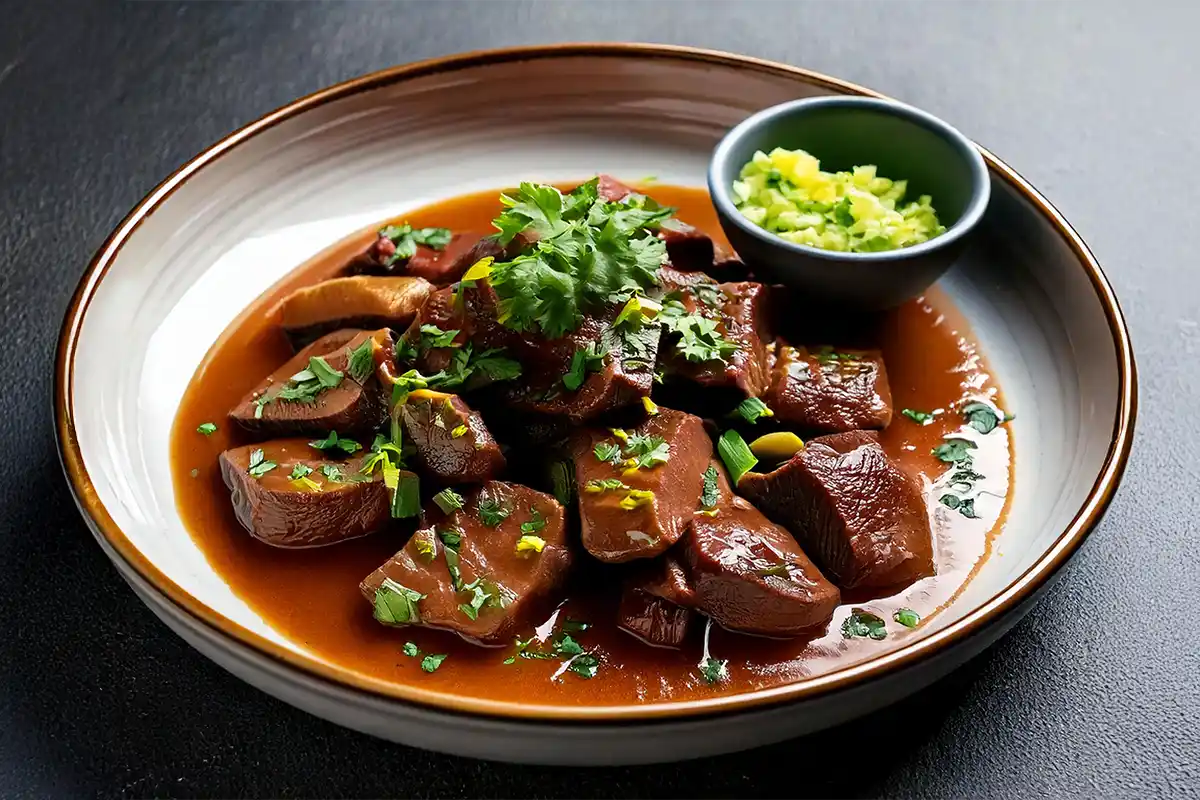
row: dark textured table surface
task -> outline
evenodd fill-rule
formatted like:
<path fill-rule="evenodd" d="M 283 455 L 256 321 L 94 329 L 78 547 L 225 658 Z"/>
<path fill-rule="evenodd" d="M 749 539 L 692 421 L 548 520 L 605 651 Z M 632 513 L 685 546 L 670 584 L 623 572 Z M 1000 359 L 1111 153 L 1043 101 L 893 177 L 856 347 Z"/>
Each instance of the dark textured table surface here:
<path fill-rule="evenodd" d="M 0 497 L 0 794 L 40 796 L 731 796 L 862 795 L 1027 797 L 1032 795 L 1179 796 L 1200 791 L 1200 653 L 1195 622 L 1200 594 L 1196 399 L 1200 392 L 1200 279 L 1194 255 L 1200 164 L 1195 82 L 1200 6 L 1190 2 L 850 2 L 484 3 L 101 3 L 6 0 L 0 28 L 0 364 L 0 449 L 6 466 Z M 1091 243 L 1125 304 L 1141 368 L 1141 413 L 1133 461 L 1107 517 L 1060 581 L 1006 639 L 958 673 L 909 701 L 833 731 L 765 749 L 686 765 L 602 770 L 520 768 L 444 757 L 392 746 L 320 721 L 245 686 L 189 649 L 150 615 L 110 566 L 78 517 L 60 472 L 51 431 L 51 364 L 60 316 L 89 256 L 131 206 L 180 163 L 234 128 L 304 93 L 375 68 L 463 50 L 534 42 L 625 39 L 690 43 L 788 61 L 871 86 L 943 116 L 1007 160 L 1050 197 Z"/>

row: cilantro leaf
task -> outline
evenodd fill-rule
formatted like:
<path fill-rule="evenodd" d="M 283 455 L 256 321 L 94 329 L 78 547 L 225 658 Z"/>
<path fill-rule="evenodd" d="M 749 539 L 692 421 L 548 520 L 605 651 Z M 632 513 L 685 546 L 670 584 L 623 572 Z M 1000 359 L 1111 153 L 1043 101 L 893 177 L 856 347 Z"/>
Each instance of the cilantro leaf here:
<path fill-rule="evenodd" d="M 894 612 L 893 617 L 894 621 L 908 628 L 915 628 L 919 623 L 921 618 L 919 614 L 913 610 L 908 608 L 901 608 Z"/>
<path fill-rule="evenodd" d="M 324 452 L 341 450 L 344 454 L 350 455 L 362 449 L 362 445 L 352 439 L 339 437 L 336 431 L 331 431 L 325 439 L 310 441 L 309 446 Z"/>
<path fill-rule="evenodd" d="M 386 624 L 419 624 L 421 620 L 419 612 L 419 604 L 426 596 L 408 588 L 389 578 L 385 578 L 376 592 L 374 603 L 374 613 L 375 619 Z"/>
<path fill-rule="evenodd" d="M 883 619 L 876 614 L 860 609 L 854 609 L 843 623 L 841 630 L 844 638 L 868 638 L 879 640 L 886 638 L 886 625 Z"/>
<path fill-rule="evenodd" d="M 436 671 L 448 657 L 448 654 L 432 654 L 424 657 L 421 663 L 421 669 L 427 673 L 432 673 Z"/>
<path fill-rule="evenodd" d="M 662 437 L 634 434 L 629 437 L 629 441 L 625 451 L 625 457 L 634 459 L 636 469 L 650 469 L 669 460 L 670 446 Z"/>
<path fill-rule="evenodd" d="M 375 371 L 374 353 L 376 344 L 374 338 L 368 337 L 357 347 L 348 353 L 348 362 L 347 371 L 352 379 L 360 384 L 364 383 Z"/>
<path fill-rule="evenodd" d="M 511 514 L 511 510 L 505 507 L 495 500 L 490 498 L 480 500 L 478 507 L 478 511 L 480 519 L 485 526 L 492 527 L 496 527 Z"/>
<path fill-rule="evenodd" d="M 417 645 L 412 642 L 406 642 L 403 646 L 402 651 L 405 656 L 412 657 L 419 655 L 420 651 Z"/>
<path fill-rule="evenodd" d="M 477 580 L 468 586 L 464 587 L 464 591 L 472 591 L 472 597 L 470 601 L 459 605 L 459 610 L 466 616 L 473 621 L 477 620 L 479 613 L 485 605 L 495 596 L 494 593 L 485 591 L 480 580 Z"/>
<path fill-rule="evenodd" d="M 217 431 L 218 429 L 216 424 L 211 422 L 206 422 L 199 425 L 196 430 L 200 433 L 206 436 L 209 436 Z"/>
<path fill-rule="evenodd" d="M 703 484 L 701 498 L 701 506 L 705 509 L 715 509 L 719 500 L 719 483 L 718 485 L 719 474 L 715 466 L 710 464 L 703 474 Z"/>
<path fill-rule="evenodd" d="M 546 520 L 535 507 L 531 511 L 531 519 L 521 524 L 520 527 L 521 533 L 529 535 L 535 534 L 544 529 L 546 525 Z"/>
<path fill-rule="evenodd" d="M 977 519 L 978 516 L 975 511 L 975 500 L 972 498 L 968 499 L 964 499 L 954 494 L 946 493 L 939 498 L 940 503 L 954 510 L 956 510 L 963 516 L 970 519 Z"/>
<path fill-rule="evenodd" d="M 965 406 L 962 411 L 968 425 L 983 435 L 993 431 L 1002 420 L 999 414 L 989 405 L 979 402 L 974 402 Z"/>
<path fill-rule="evenodd" d="M 296 463 L 288 477 L 293 480 L 298 480 L 306 477 L 314 471 L 313 468 L 303 463 Z"/>
<path fill-rule="evenodd" d="M 670 300 L 662 304 L 663 308 L 658 317 L 667 331 L 680 337 L 675 347 L 679 354 L 689 361 L 699 363 L 716 360 L 725 361 L 739 348 L 735 343 L 726 339 L 717 329 L 718 325 L 717 321 L 701 315 L 688 313 L 685 307 L 677 300 Z"/>
<path fill-rule="evenodd" d="M 252 477 L 257 479 L 262 477 L 278 466 L 276 462 L 265 459 L 264 452 L 260 447 L 251 452 L 248 468 L 248 474 Z"/>
<path fill-rule="evenodd" d="M 455 338 L 461 331 L 457 329 L 444 330 L 433 324 L 422 324 L 419 329 L 420 334 L 419 347 L 422 352 L 432 349 L 452 346 Z"/>
<path fill-rule="evenodd" d="M 727 661 L 714 659 L 710 655 L 702 663 L 699 668 L 702 679 L 708 684 L 712 685 L 717 683 L 724 679 L 727 675 Z"/>
<path fill-rule="evenodd" d="M 598 658 L 588 653 L 575 656 L 569 663 L 568 670 L 586 679 L 594 678 L 597 673 L 600 662 Z"/>
<path fill-rule="evenodd" d="M 619 446 L 610 442 L 600 442 L 595 445 L 593 452 L 598 460 L 604 462 L 615 462 L 619 460 L 621 456 L 621 450 Z"/>
<path fill-rule="evenodd" d="M 584 348 L 577 349 L 572 356 L 572 360 L 567 374 L 563 376 L 562 382 L 568 391 L 577 391 L 586 380 L 588 373 L 600 371 L 608 354 L 597 341 Z"/>
<path fill-rule="evenodd" d="M 970 460 L 969 450 L 976 449 L 977 445 L 972 441 L 961 438 L 949 438 L 933 449 L 932 454 L 940 460 L 946 463 L 966 462 Z"/>
<path fill-rule="evenodd" d="M 424 245 L 436 250 L 442 250 L 448 245 L 452 238 L 451 230 L 444 228 L 426 228 L 414 230 L 408 223 L 399 226 L 393 225 L 387 226 L 379 231 L 379 235 L 390 239 L 395 246 L 395 252 L 384 262 L 384 266 L 390 266 L 400 261 L 405 261 L 416 255 L 417 245 Z"/>
<path fill-rule="evenodd" d="M 921 425 L 929 424 L 934 418 L 934 414 L 927 412 L 905 408 L 901 411 L 902 415 Z"/>

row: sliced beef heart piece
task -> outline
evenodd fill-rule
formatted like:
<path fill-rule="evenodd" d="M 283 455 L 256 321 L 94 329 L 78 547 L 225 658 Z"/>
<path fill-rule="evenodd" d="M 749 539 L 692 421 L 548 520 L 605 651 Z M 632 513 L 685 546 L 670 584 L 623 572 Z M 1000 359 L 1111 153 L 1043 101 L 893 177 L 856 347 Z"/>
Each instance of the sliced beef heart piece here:
<path fill-rule="evenodd" d="M 304 349 L 268 376 L 230 411 L 229 418 L 246 429 L 269 437 L 302 434 L 322 435 L 332 430 L 342 434 L 368 436 L 387 419 L 390 390 L 380 375 L 380 371 L 394 371 L 394 345 L 390 332 L 384 329 L 372 332 L 347 329 L 328 334 Z M 334 386 L 324 387 L 309 368 L 313 357 L 321 357 L 331 369 L 343 375 Z M 368 341 L 372 341 L 372 359 L 367 373 L 355 375 L 350 356 Z M 307 373 L 314 376 L 303 381 L 292 380 Z"/>
<path fill-rule="evenodd" d="M 736 349 L 723 360 L 714 359 L 698 362 L 688 360 L 676 345 L 677 335 L 666 336 L 663 347 L 668 355 L 666 363 L 667 373 L 674 377 L 697 383 L 704 387 L 725 389 L 743 397 L 760 396 L 767 387 L 769 375 L 767 318 L 768 288 L 761 283 L 744 282 L 727 284 L 695 284 L 666 297 L 679 297 L 685 312 L 716 320 L 717 330 L 723 337 L 736 345 Z"/>
<path fill-rule="evenodd" d="M 369 328 L 388 328 L 402 332 L 410 324 L 434 287 L 427 281 L 414 277 L 382 277 L 358 275 L 332 279 L 296 290 L 281 301 L 277 310 L 280 323 L 295 348 L 302 347 L 329 332 L 348 327 Z"/>
<path fill-rule="evenodd" d="M 559 339 L 550 340 L 529 332 L 518 336 L 510 351 L 524 366 L 523 378 L 508 391 L 507 402 L 521 411 L 565 417 L 576 423 L 584 422 L 607 412 L 633 404 L 651 393 L 660 335 L 660 327 L 648 325 L 620 336 L 613 335 L 611 323 L 620 309 L 614 307 L 602 317 L 586 317 L 577 329 Z M 579 351 L 601 353 L 599 367 L 585 369 L 583 383 L 573 390 L 564 382 Z"/>
<path fill-rule="evenodd" d="M 305 439 L 283 439 L 227 450 L 219 456 L 219 466 L 239 522 L 257 539 L 281 548 L 306 548 L 333 544 L 373 533 L 385 527 L 390 521 L 389 495 L 378 470 L 370 477 L 361 474 L 364 457 L 361 453 L 341 461 L 327 459 Z"/>
<path fill-rule="evenodd" d="M 712 444 L 699 417 L 661 408 L 659 413 L 630 431 L 579 430 L 572 438 L 570 450 L 574 462 L 584 547 L 597 559 L 608 562 L 621 562 L 657 556 L 675 543 L 685 531 L 700 493 L 704 471 L 712 455 Z"/>
<path fill-rule="evenodd" d="M 445 484 L 481 483 L 497 476 L 505 468 L 505 458 L 480 415 L 473 411 L 459 396 L 423 390 L 411 393 L 401 409 L 401 415 L 408 440 L 413 443 L 421 470 Z"/>
<path fill-rule="evenodd" d="M 464 264 L 459 268 L 467 252 L 473 249 L 485 234 L 477 232 L 454 233 L 449 243 L 441 250 L 424 245 L 417 245 L 415 254 L 410 258 L 393 260 L 396 250 L 395 243 L 382 233 L 363 251 L 348 262 L 341 271 L 342 276 L 364 275 L 383 276 L 409 276 L 422 278 L 437 286 L 445 286 L 457 281 L 470 264 Z"/>
<path fill-rule="evenodd" d="M 840 591 L 822 575 L 785 528 L 773 523 L 746 500 L 733 494 L 724 471 L 715 460 L 711 466 L 717 474 L 718 500 L 714 509 L 698 511 L 687 534 L 676 548 L 684 561 L 697 609 L 728 630 L 768 636 L 791 636 L 812 630 L 828 622 L 840 601 Z"/>
<path fill-rule="evenodd" d="M 618 626 L 648 644 L 658 647 L 677 649 L 683 645 L 695 615 L 690 607 L 695 599 L 682 566 L 673 554 L 669 553 L 663 557 L 654 560 L 628 578 L 624 584 L 618 611 Z"/>
<path fill-rule="evenodd" d="M 363 596 L 376 608 L 376 618 L 387 624 L 411 624 L 454 631 L 467 640 L 486 645 L 505 645 L 521 629 L 543 621 L 563 590 L 572 559 L 567 542 L 563 508 L 550 496 L 519 485 L 492 481 L 466 495 L 464 508 L 446 516 L 433 504 L 426 509 L 426 519 L 433 523 L 413 535 L 403 549 L 360 583 Z"/>
<path fill-rule="evenodd" d="M 766 474 L 748 473 L 738 482 L 738 490 L 775 521 L 786 526 L 827 576 L 843 589 L 895 589 L 934 573 L 931 529 L 924 500 L 918 484 L 887 457 L 873 433 L 860 431 L 816 437 L 785 464 Z"/>
<path fill-rule="evenodd" d="M 664 221 L 658 233 L 658 237 L 663 240 L 666 245 L 670 265 L 683 272 L 706 272 L 714 265 L 715 248 L 714 243 L 710 236 L 692 226 L 677 219 L 672 218 Z"/>
<path fill-rule="evenodd" d="M 815 432 L 830 433 L 883 428 L 889 424 L 893 415 L 892 399 L 882 355 L 878 350 L 837 350 L 827 347 L 817 348 L 793 347 L 777 339 L 775 360 L 770 387 L 763 399 L 772 410 L 776 421 Z"/>

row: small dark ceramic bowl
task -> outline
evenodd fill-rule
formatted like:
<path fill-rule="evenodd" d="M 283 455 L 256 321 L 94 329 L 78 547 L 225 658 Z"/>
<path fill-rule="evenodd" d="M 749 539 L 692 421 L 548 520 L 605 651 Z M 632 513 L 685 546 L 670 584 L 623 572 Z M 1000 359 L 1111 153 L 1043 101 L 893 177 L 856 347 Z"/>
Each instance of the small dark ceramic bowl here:
<path fill-rule="evenodd" d="M 822 302 L 868 310 L 889 309 L 923 293 L 947 270 L 962 251 L 970 233 L 983 216 L 990 197 L 989 173 L 977 148 L 966 137 L 946 123 L 922 111 L 891 101 L 871 98 L 838 96 L 802 99 L 774 106 L 756 113 L 731 129 L 716 147 L 708 171 L 709 190 L 725 235 L 750 268 Z M 747 220 L 734 206 L 732 184 L 757 150 L 768 152 L 776 147 L 806 150 L 818 159 L 823 171 L 849 170 L 856 165 L 875 164 L 881 177 L 908 180 L 907 200 L 929 194 L 945 232 L 929 241 L 893 251 L 861 253 L 832 251 L 791 243 Z"/>

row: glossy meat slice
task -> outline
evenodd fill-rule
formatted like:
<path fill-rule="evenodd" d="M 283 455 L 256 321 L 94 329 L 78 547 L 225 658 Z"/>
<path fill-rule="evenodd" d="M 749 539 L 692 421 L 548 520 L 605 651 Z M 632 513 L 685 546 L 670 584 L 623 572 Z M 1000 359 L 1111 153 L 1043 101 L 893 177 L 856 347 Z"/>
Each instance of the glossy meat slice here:
<path fill-rule="evenodd" d="M 505 468 L 505 458 L 479 413 L 475 412 L 459 396 L 432 391 L 423 390 L 411 393 L 400 411 L 407 438 L 414 446 L 421 471 L 446 484 L 481 483 L 497 476 Z"/>
<path fill-rule="evenodd" d="M 542 621 L 563 590 L 571 562 L 562 507 L 550 496 L 519 485 L 492 481 L 466 495 L 465 507 L 447 516 L 432 504 L 425 510 L 430 525 L 414 534 L 405 547 L 364 580 L 359 589 L 376 610 L 376 619 L 395 624 L 415 624 L 454 631 L 470 641 L 493 645 L 507 644 L 517 631 Z M 406 592 L 412 603 L 407 603 L 397 595 Z"/>
<path fill-rule="evenodd" d="M 705 387 L 729 390 L 741 397 L 760 396 L 767 387 L 769 377 L 768 344 L 768 288 L 761 283 L 743 282 L 717 285 L 694 285 L 680 293 L 685 310 L 718 321 L 717 329 L 723 337 L 736 345 L 737 349 L 723 360 L 691 361 L 685 358 L 674 344 L 676 336 L 669 336 L 664 346 L 669 357 L 665 364 L 670 375 L 700 384 Z"/>
<path fill-rule="evenodd" d="M 634 404 L 651 393 L 660 335 L 658 326 L 643 326 L 638 332 L 616 337 L 610 325 L 620 309 L 608 309 L 603 317 L 586 317 L 578 328 L 565 336 L 552 340 L 528 332 L 518 336 L 510 351 L 524 366 L 522 380 L 513 384 L 506 397 L 508 404 L 525 412 L 563 416 L 579 424 L 607 412 Z M 587 370 L 583 384 L 573 391 L 564 383 L 577 351 L 603 352 L 598 370 Z"/>
<path fill-rule="evenodd" d="M 437 286 L 443 286 L 457 281 L 462 272 L 455 273 L 456 266 L 465 253 L 473 247 L 484 234 L 473 232 L 464 232 L 453 234 L 449 243 L 441 250 L 422 244 L 417 244 L 415 253 L 411 258 L 395 259 L 396 245 L 391 239 L 380 232 L 376 239 L 344 266 L 340 272 L 341 276 L 367 275 L 380 276 L 409 276 L 422 278 Z"/>
<path fill-rule="evenodd" d="M 231 410 L 229 418 L 244 428 L 262 435 L 277 436 L 301 434 L 322 435 L 332 430 L 342 434 L 368 436 L 387 420 L 390 389 L 380 372 L 394 371 L 393 341 L 388 330 L 368 331 L 345 329 L 326 335 L 301 351 L 270 374 Z M 303 375 L 310 365 L 310 358 L 322 357 L 330 368 L 343 374 L 337 385 L 293 399 L 279 394 L 287 389 L 297 389 L 298 382 L 290 380 L 294 376 Z M 359 381 L 350 368 L 350 356 L 369 339 L 373 342 L 373 361 L 369 373 Z"/>
<path fill-rule="evenodd" d="M 690 521 L 702 485 L 702 475 L 712 455 L 712 444 L 699 417 L 665 408 L 634 429 L 622 431 L 620 437 L 607 430 L 580 430 L 572 437 L 571 450 L 578 490 L 582 541 L 588 552 L 601 561 L 620 562 L 653 557 L 665 551 L 681 537 Z M 641 467 L 630 465 L 640 461 Z"/>
<path fill-rule="evenodd" d="M 882 355 L 878 350 L 850 350 L 842 349 L 793 347 L 778 339 L 771 384 L 763 399 L 772 410 L 776 421 L 815 432 L 830 433 L 883 428 L 890 423 L 893 411 L 891 394 Z"/>
<path fill-rule="evenodd" d="M 738 482 L 738 490 L 775 521 L 785 525 L 831 580 L 843 589 L 896 589 L 933 574 L 932 537 L 927 509 L 918 484 L 885 455 L 874 433 L 860 431 L 816 437 L 782 466 L 767 474 L 749 473 Z"/>
<path fill-rule="evenodd" d="M 712 238 L 707 234 L 694 227 L 675 218 L 664 221 L 657 236 L 665 242 L 670 264 L 677 269 L 684 272 L 706 272 L 711 269 L 714 263 L 715 247 Z"/>
<path fill-rule="evenodd" d="M 695 600 L 682 565 L 671 552 L 659 559 L 655 559 L 629 577 L 624 584 L 618 611 L 618 626 L 651 646 L 678 649 L 683 645 L 695 615 L 690 607 Z"/>
<path fill-rule="evenodd" d="M 405 269 L 404 274 L 425 279 L 438 288 L 449 286 L 459 281 L 463 274 L 477 259 L 472 260 L 472 256 L 479 242 L 489 234 L 476 231 L 454 234 L 449 244 L 441 251 L 425 247 L 418 247 L 417 252 L 409 261 Z"/>
<path fill-rule="evenodd" d="M 389 495 L 378 470 L 370 477 L 361 475 L 364 452 L 341 461 L 328 459 L 318 450 L 311 447 L 307 438 L 278 440 L 230 449 L 220 455 L 219 464 L 223 480 L 230 491 L 233 508 L 241 525 L 256 538 L 274 546 L 286 548 L 304 548 L 328 545 L 373 533 L 385 527 L 390 521 Z M 251 475 L 252 465 L 261 478 Z M 293 480 L 292 476 L 302 474 L 302 479 Z"/>
<path fill-rule="evenodd" d="M 299 348 L 334 330 L 347 327 L 370 328 L 388 328 L 402 332 L 408 326 L 434 287 L 427 280 L 414 277 L 384 277 L 357 275 L 332 279 L 294 291 L 280 302 L 276 312 L 282 327 L 295 347 Z"/>
<path fill-rule="evenodd" d="M 816 628 L 828 622 L 840 601 L 840 593 L 803 552 L 789 532 L 771 521 L 744 499 L 733 494 L 722 466 L 714 460 L 719 498 L 713 513 L 698 510 L 689 530 L 677 548 L 686 565 L 696 608 L 728 630 L 770 636 L 793 636 Z"/>

